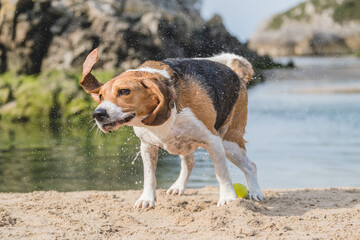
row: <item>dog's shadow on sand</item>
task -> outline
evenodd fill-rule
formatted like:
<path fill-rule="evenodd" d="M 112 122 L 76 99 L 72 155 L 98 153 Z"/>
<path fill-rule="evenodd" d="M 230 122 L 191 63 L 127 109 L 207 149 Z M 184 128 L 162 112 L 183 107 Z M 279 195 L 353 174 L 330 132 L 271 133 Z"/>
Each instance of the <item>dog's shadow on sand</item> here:
<path fill-rule="evenodd" d="M 360 189 L 348 188 L 337 188 L 335 189 L 332 188 L 328 189 L 308 189 L 284 191 L 280 190 L 279 191 L 273 190 L 269 191 L 265 191 L 266 200 L 260 203 L 256 203 L 246 200 L 245 203 L 241 203 L 241 201 L 237 204 L 255 212 L 270 216 L 300 216 L 311 210 L 318 209 L 331 209 L 350 208 L 360 204 Z"/>

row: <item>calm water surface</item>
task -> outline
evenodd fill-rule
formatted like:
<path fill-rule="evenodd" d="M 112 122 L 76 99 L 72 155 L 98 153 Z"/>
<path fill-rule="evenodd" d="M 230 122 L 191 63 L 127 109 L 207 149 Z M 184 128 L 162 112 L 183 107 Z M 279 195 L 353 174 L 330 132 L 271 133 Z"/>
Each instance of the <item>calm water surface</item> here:
<path fill-rule="evenodd" d="M 274 70 L 266 72 L 268 81 L 249 90 L 249 112 L 246 138 L 248 142 L 247 146 L 249 158 L 257 163 L 259 180 L 262 187 L 269 188 L 360 186 L 360 60 L 353 58 L 294 58 L 297 68 L 293 70 Z M 127 126 L 112 134 L 103 134 L 91 129 L 92 122 L 79 126 L 59 126 L 15 124 L 17 125 L 0 124 L 0 191 L 16 191 L 23 192 L 37 190 L 52 190 L 67 191 L 96 189 L 101 190 L 141 189 L 143 179 L 141 159 L 136 157 L 139 150 L 139 142 Z M 195 154 L 196 166 L 188 182 L 188 187 L 201 187 L 207 185 L 217 185 L 212 163 L 206 151 L 200 149 Z M 164 188 L 169 187 L 176 179 L 180 169 L 180 162 L 178 157 L 162 152 L 160 156 L 157 174 L 158 186 Z M 243 175 L 239 169 L 229 163 L 230 171 L 234 182 L 245 182 Z M 277 59 L 282 62 L 287 59 Z"/>

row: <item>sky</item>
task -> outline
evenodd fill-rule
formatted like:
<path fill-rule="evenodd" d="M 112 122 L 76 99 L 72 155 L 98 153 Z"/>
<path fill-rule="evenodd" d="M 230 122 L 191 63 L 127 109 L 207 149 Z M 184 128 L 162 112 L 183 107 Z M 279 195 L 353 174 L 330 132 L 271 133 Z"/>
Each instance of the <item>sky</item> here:
<path fill-rule="evenodd" d="M 216 13 L 222 16 L 224 24 L 229 32 L 238 38 L 241 42 L 247 41 L 250 36 L 262 21 L 277 13 L 283 12 L 305 0 L 203 0 L 203 3 L 201 11 L 202 16 L 207 20 L 211 18 Z"/>

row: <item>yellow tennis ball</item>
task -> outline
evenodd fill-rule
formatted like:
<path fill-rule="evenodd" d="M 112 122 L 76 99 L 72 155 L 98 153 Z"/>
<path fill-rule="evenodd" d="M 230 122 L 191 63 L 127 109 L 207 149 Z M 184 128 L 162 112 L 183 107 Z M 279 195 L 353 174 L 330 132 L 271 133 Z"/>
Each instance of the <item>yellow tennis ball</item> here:
<path fill-rule="evenodd" d="M 236 193 L 238 198 L 246 198 L 248 195 L 248 191 L 245 185 L 239 183 L 235 183 L 234 182 L 233 187 Z"/>

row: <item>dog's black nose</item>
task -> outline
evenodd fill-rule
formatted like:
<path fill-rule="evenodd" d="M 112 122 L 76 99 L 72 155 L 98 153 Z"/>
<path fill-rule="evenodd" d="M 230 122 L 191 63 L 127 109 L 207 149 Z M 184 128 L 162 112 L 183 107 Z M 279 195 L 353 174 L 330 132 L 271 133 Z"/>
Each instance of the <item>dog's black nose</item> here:
<path fill-rule="evenodd" d="M 95 109 L 93 113 L 93 117 L 98 120 L 101 121 L 107 116 L 107 112 L 106 110 L 102 108 L 97 108 L 99 109 Z"/>

